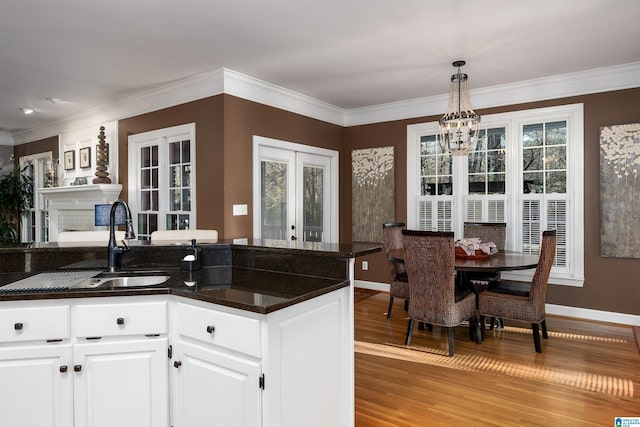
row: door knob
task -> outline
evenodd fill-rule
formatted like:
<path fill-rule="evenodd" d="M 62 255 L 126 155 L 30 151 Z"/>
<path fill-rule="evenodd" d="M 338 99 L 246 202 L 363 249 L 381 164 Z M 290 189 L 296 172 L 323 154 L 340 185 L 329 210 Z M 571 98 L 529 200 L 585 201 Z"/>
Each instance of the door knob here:
<path fill-rule="evenodd" d="M 174 367 L 177 368 L 179 368 L 181 366 L 181 362 L 179 361 L 175 361 L 174 363 Z"/>
<path fill-rule="evenodd" d="M 117 321 L 116 321 L 118 325 L 124 325 L 125 321 L 124 322 L 124 318 L 117 318 Z"/>

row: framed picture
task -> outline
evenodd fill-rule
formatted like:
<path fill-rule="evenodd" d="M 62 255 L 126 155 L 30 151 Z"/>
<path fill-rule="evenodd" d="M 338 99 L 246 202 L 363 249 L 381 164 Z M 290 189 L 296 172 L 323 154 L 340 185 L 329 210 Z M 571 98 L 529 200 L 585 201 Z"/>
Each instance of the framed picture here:
<path fill-rule="evenodd" d="M 64 169 L 67 170 L 71 170 L 75 169 L 75 150 L 71 150 L 69 151 L 65 151 L 64 154 Z"/>
<path fill-rule="evenodd" d="M 81 148 L 79 151 L 79 156 L 80 168 L 86 168 L 91 166 L 91 147 L 87 147 L 85 148 Z"/>

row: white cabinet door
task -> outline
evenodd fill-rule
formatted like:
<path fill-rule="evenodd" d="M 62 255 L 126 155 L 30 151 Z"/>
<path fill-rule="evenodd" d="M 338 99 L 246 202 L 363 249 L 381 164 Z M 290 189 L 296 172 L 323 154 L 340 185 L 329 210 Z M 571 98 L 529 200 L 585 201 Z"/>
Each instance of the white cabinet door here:
<path fill-rule="evenodd" d="M 349 311 L 352 306 L 349 288 L 344 288 L 272 313 L 267 316 L 268 332 L 268 353 L 264 360 L 263 370 L 267 375 L 263 400 L 264 408 L 264 427 L 300 426 L 311 427 L 348 427 L 354 425 L 353 344 L 353 325 Z"/>
<path fill-rule="evenodd" d="M 157 427 L 168 426 L 168 377 L 167 338 L 144 338 L 128 341 L 98 342 L 79 343 L 74 346 L 74 395 L 75 427 Z"/>
<path fill-rule="evenodd" d="M 259 378 L 261 371 L 260 361 L 237 356 L 181 341 L 176 346 L 173 361 L 174 371 L 173 376 L 175 386 L 174 391 L 174 412 L 173 425 L 181 427 L 261 427 L 261 390 L 259 386 Z"/>
<path fill-rule="evenodd" d="M 0 348 L 0 426 L 5 427 L 67 427 L 73 425 L 73 378 L 71 346 L 67 344 L 48 344 L 50 345 L 22 346 L 7 348 Z"/>

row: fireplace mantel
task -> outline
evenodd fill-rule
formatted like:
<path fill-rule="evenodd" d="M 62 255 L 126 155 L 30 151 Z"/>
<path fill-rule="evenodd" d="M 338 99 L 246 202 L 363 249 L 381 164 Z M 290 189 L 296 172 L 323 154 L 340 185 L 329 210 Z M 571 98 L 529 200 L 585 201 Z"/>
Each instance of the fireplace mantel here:
<path fill-rule="evenodd" d="M 101 203 L 111 203 L 117 200 L 122 189 L 122 184 L 87 184 L 83 185 L 58 187 L 41 188 L 37 191 L 49 200 L 49 208 L 60 209 L 74 209 L 81 205 L 89 205 L 92 210 L 94 204 Z"/>
<path fill-rule="evenodd" d="M 69 230 L 90 230 L 94 229 L 93 221 L 95 204 L 109 204 L 118 199 L 122 189 L 122 184 L 87 184 L 85 185 L 43 188 L 38 189 L 38 193 L 44 196 L 48 201 L 49 223 L 49 241 L 57 241 L 58 232 Z"/>

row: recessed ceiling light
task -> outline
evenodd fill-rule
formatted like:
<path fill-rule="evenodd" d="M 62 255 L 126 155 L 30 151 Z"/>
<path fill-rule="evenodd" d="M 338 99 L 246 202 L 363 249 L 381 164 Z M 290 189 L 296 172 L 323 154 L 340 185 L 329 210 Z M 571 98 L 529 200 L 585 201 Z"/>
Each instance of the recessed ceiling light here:
<path fill-rule="evenodd" d="M 51 103 L 55 105 L 57 104 L 61 104 L 63 101 L 62 99 L 53 97 L 54 98 L 47 98 L 47 100 Z"/>
<path fill-rule="evenodd" d="M 34 113 L 34 110 L 30 108 L 21 108 L 20 110 L 25 114 L 30 114 Z"/>

